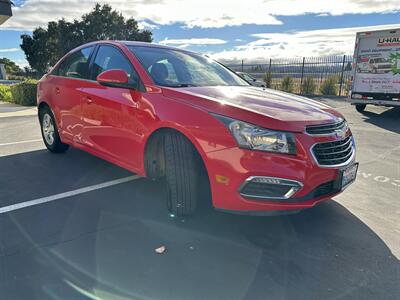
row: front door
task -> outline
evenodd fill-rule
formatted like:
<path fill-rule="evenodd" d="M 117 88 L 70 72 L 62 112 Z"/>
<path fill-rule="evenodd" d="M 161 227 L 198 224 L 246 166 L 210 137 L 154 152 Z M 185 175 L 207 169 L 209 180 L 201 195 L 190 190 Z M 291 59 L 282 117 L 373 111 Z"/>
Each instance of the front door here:
<path fill-rule="evenodd" d="M 134 156 L 135 150 L 138 144 L 136 135 L 135 124 L 138 102 L 141 97 L 141 92 L 132 89 L 111 87 L 104 86 L 94 81 L 93 81 L 90 87 L 82 89 L 83 94 L 82 111 L 82 119 L 83 127 L 82 138 L 87 145 L 126 165 L 136 168 Z M 101 73 L 107 70 L 116 69 L 121 69 L 125 71 L 133 82 L 138 82 L 138 76 L 130 62 L 118 48 L 110 45 L 100 45 L 90 71 L 93 80 Z"/>

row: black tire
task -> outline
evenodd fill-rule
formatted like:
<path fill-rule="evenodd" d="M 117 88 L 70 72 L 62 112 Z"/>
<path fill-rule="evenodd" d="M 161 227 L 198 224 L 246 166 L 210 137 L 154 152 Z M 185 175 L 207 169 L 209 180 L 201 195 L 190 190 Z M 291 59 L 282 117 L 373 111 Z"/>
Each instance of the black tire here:
<path fill-rule="evenodd" d="M 356 104 L 355 106 L 357 111 L 361 113 L 365 110 L 366 106 L 366 104 Z"/>
<path fill-rule="evenodd" d="M 200 170 L 198 164 L 198 160 L 196 151 L 190 141 L 183 136 L 177 133 L 167 133 L 164 137 L 165 180 L 167 188 L 167 206 L 170 212 L 177 216 L 184 216 L 193 214 L 196 209 L 199 196 L 199 178 Z"/>
<path fill-rule="evenodd" d="M 48 150 L 54 153 L 62 153 L 68 150 L 69 146 L 69 145 L 62 143 L 60 139 L 57 127 L 54 116 L 49 108 L 45 106 L 45 107 L 41 108 L 39 114 L 40 123 L 42 136 L 44 143 Z M 52 133 L 53 138 L 52 141 L 45 137 L 48 133 L 44 132 L 47 130 L 44 127 L 44 122 L 48 121 L 50 119 L 53 127 L 53 135 Z"/>

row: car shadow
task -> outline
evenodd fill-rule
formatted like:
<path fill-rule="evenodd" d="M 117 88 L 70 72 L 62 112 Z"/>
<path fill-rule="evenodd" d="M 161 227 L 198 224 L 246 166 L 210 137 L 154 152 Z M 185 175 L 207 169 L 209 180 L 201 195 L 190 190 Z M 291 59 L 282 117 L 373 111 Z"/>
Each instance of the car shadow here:
<path fill-rule="evenodd" d="M 400 133 L 400 125 L 399 121 L 400 115 L 400 107 L 394 107 L 386 110 L 380 113 L 375 112 L 368 110 L 368 105 L 366 109 L 362 114 L 364 117 L 364 122 L 369 123 L 382 128 L 396 133 Z"/>
<path fill-rule="evenodd" d="M 213 210 L 207 205 L 201 205 L 198 214 L 188 218 L 178 218 L 167 213 L 165 202 L 165 189 L 162 184 L 145 178 L 0 215 L 0 292 L 4 299 L 237 299 L 398 299 L 400 295 L 400 262 L 376 233 L 346 208 L 334 201 L 330 201 L 296 215 L 275 217 L 252 217 L 226 214 Z M 76 186 L 92 184 L 127 175 L 125 171 L 77 150 L 71 150 L 58 157 L 41 150 L 0 158 L 0 165 L 8 167 L 0 172 L 0 196 L 8 189 L 8 195 L 17 194 L 24 189 L 23 197 L 13 197 L 12 202 L 26 201 L 26 194 L 42 195 L 47 193 L 46 177 L 49 169 L 61 170 L 56 175 L 57 181 L 50 181 L 49 190 L 54 193 L 54 182 L 58 182 L 58 189 L 70 190 L 76 180 L 80 182 Z M 163 254 L 156 254 L 155 249 L 161 246 L 167 247 Z M 33 177 L 45 181 L 40 184 Z"/>

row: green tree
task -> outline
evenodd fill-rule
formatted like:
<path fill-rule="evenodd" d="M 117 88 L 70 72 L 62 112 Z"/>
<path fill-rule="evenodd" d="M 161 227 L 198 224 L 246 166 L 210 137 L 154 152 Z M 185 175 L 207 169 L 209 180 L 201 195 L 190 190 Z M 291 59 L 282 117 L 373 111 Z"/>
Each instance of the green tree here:
<path fill-rule="evenodd" d="M 293 91 L 294 86 L 293 85 L 293 79 L 291 77 L 287 76 L 283 78 L 281 85 L 281 90 L 286 91 L 284 92 L 289 92 L 289 93 Z"/>
<path fill-rule="evenodd" d="M 302 83 L 301 88 L 301 94 L 310 95 L 314 94 L 316 89 L 316 85 L 313 77 L 309 76 L 308 76 L 306 77 L 305 77 Z"/>
<path fill-rule="evenodd" d="M 82 16 L 81 19 L 69 22 L 64 19 L 48 23 L 46 28 L 39 27 L 34 30 L 32 36 L 25 34 L 21 35 L 22 42 L 21 47 L 25 54 L 31 68 L 41 73 L 46 72 L 48 68 L 55 64 L 60 58 L 74 48 L 85 43 L 100 40 L 127 40 L 152 42 L 152 33 L 148 30 L 139 30 L 137 21 L 133 18 L 125 19 L 120 12 L 113 10 L 111 6 L 106 4 L 102 5 L 96 4 L 91 12 Z"/>
<path fill-rule="evenodd" d="M 23 72 L 22 71 L 22 69 L 13 61 L 7 58 L 0 58 L 0 64 L 4 64 L 5 65 L 5 69 L 7 73 L 7 74 L 11 75 L 19 73 Z"/>

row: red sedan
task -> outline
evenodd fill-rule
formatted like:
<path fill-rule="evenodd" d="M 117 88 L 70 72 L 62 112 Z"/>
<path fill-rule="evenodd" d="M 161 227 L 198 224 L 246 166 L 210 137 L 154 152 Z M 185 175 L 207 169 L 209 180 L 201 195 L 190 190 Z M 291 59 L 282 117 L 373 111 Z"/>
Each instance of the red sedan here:
<path fill-rule="evenodd" d="M 60 60 L 49 73 L 42 78 L 38 86 L 39 117 L 45 146 L 52 152 L 64 152 L 71 146 L 81 149 L 140 175 L 165 182 L 168 191 L 166 198 L 169 210 L 175 215 L 186 215 L 194 212 L 199 202 L 211 200 L 200 197 L 202 189 L 209 189 L 213 206 L 219 210 L 260 215 L 294 212 L 311 207 L 339 193 L 355 180 L 358 165 L 355 161 L 355 142 L 344 118 L 330 107 L 307 98 L 263 88 L 253 87 L 230 70 L 206 56 L 184 50 L 138 42 L 103 41 L 90 43 L 73 50 Z"/>

